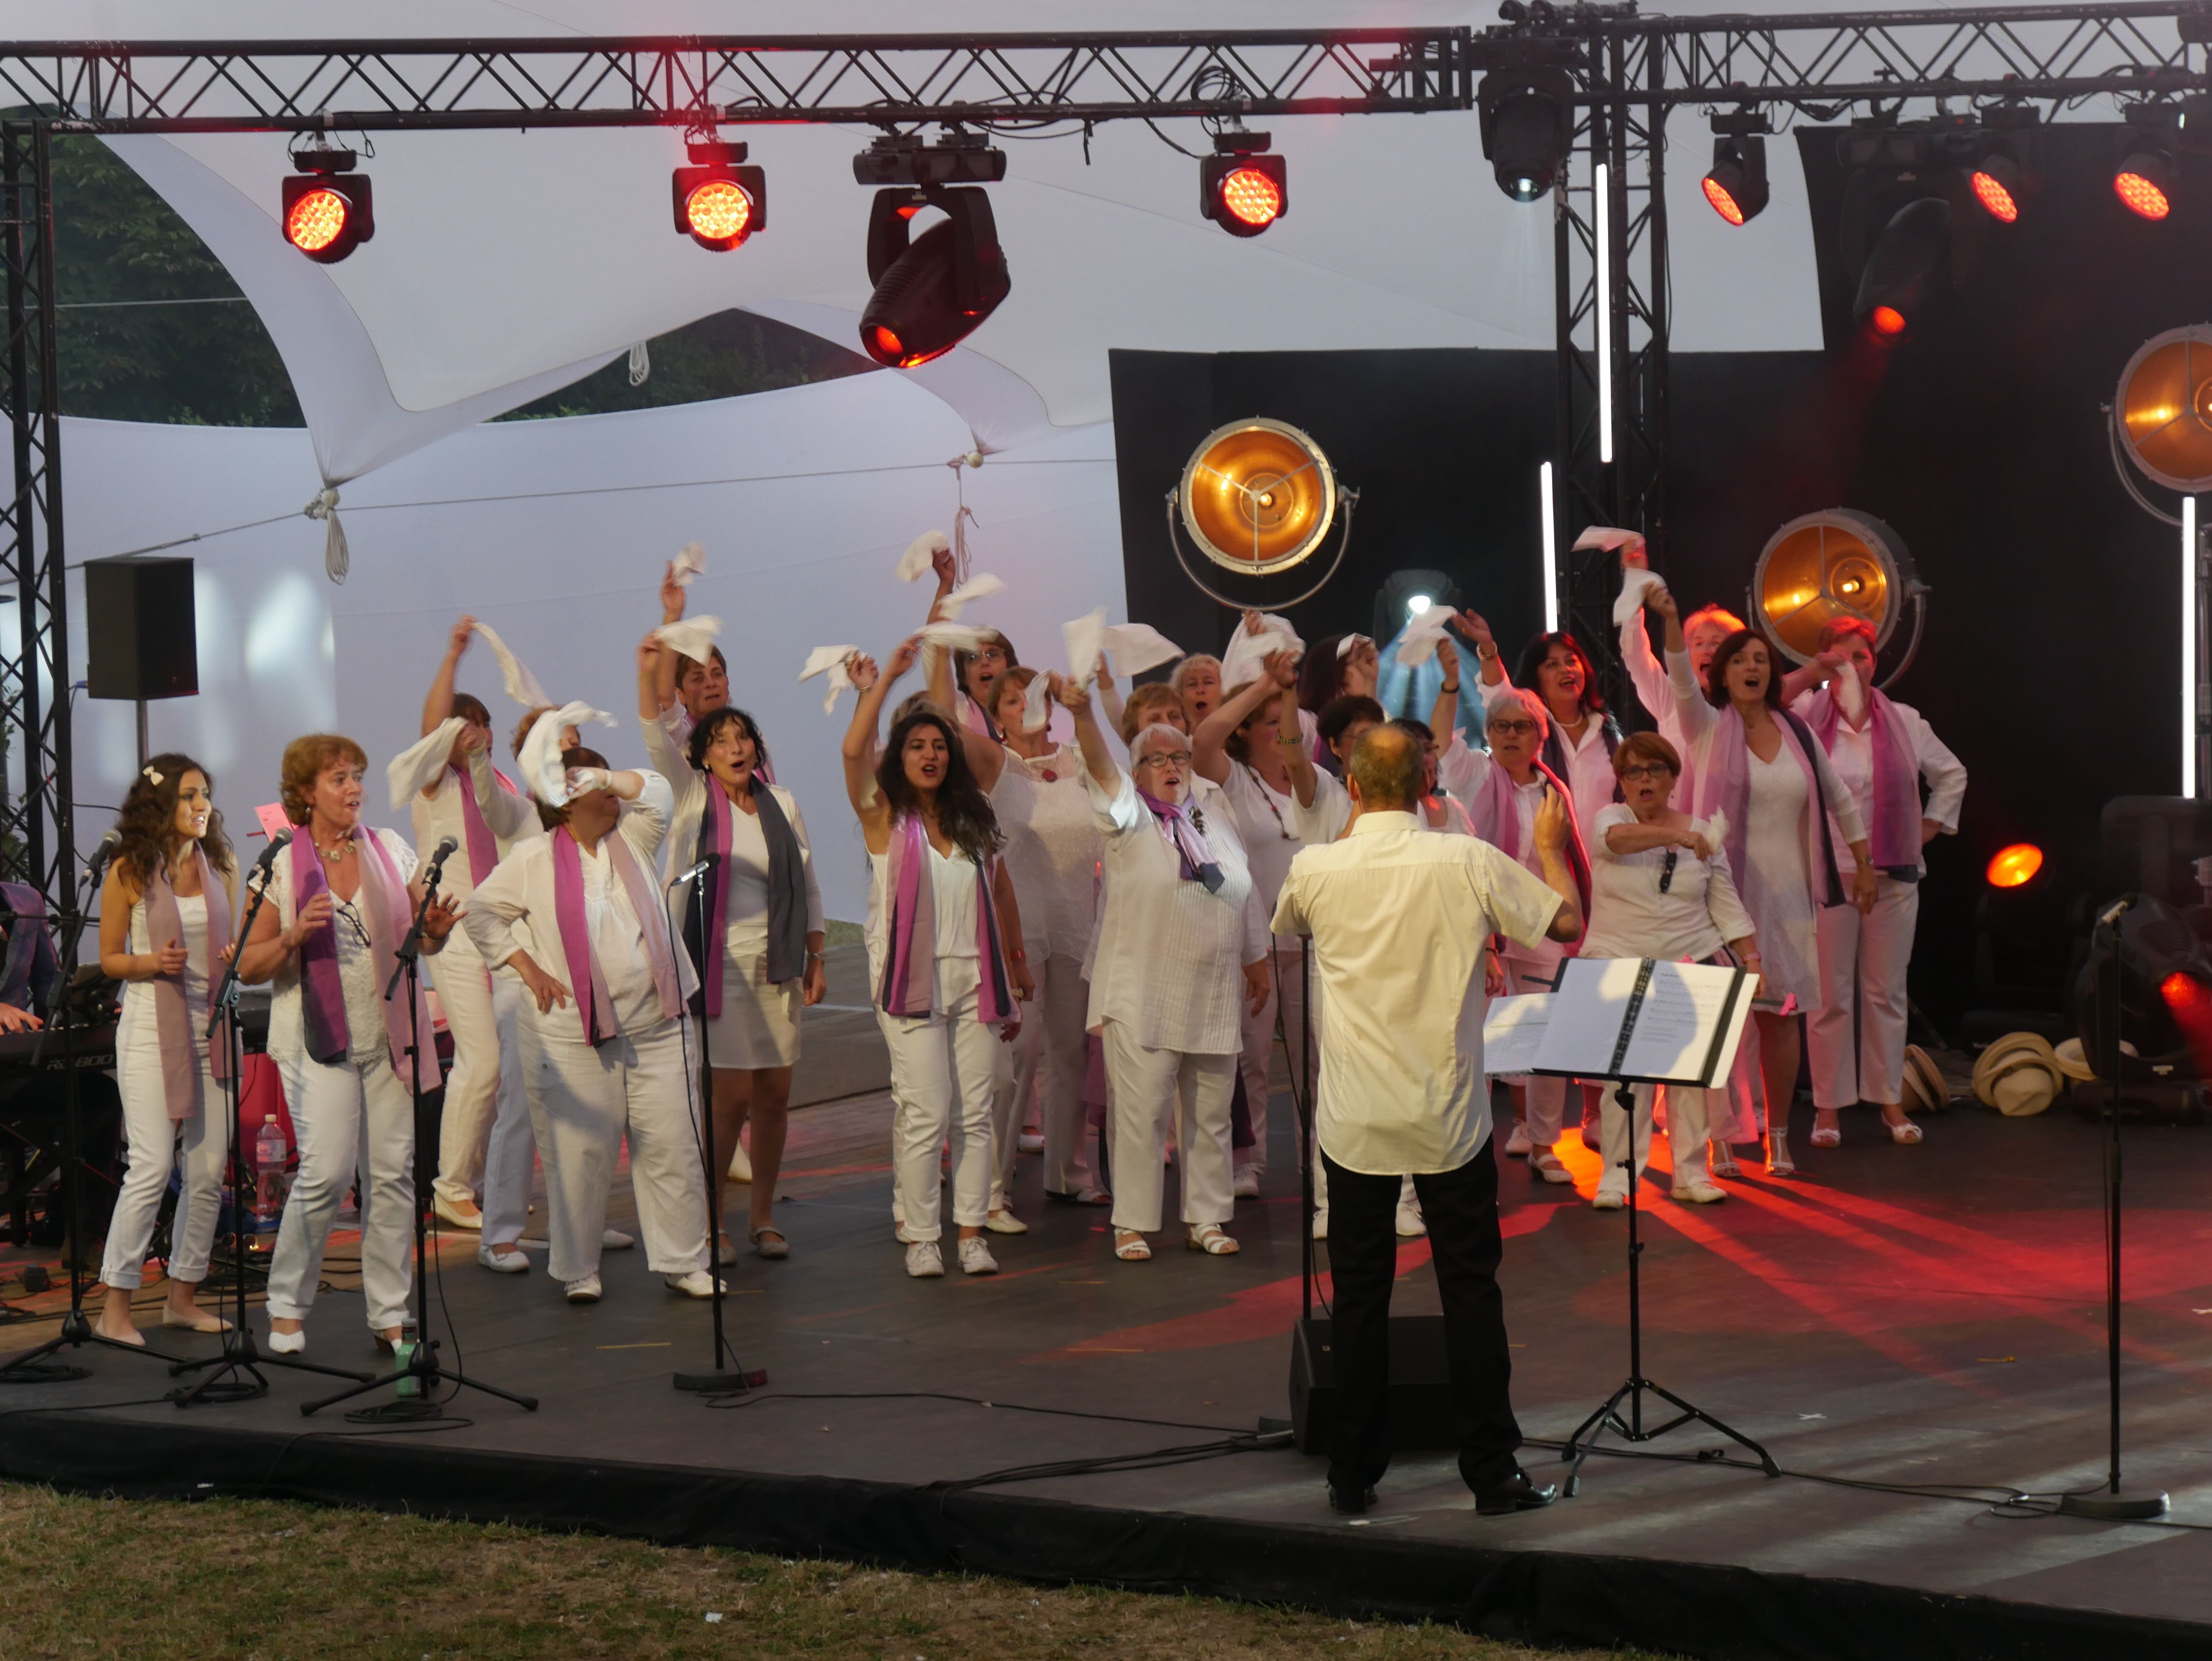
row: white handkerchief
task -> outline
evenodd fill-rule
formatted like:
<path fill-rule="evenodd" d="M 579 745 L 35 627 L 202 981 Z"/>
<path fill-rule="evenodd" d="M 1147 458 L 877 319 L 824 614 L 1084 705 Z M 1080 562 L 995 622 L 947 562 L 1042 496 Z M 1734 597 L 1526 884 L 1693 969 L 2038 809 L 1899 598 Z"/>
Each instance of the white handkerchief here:
<path fill-rule="evenodd" d="M 1838 708 L 1855 726 L 1861 721 L 1867 706 L 1867 694 L 1855 663 L 1845 661 L 1830 684 Z"/>
<path fill-rule="evenodd" d="M 1129 678 L 1183 656 L 1181 648 L 1150 625 L 1142 624 L 1109 625 L 1104 631 L 1104 645 L 1121 675 Z"/>
<path fill-rule="evenodd" d="M 1716 810 L 1706 817 L 1706 829 L 1704 833 L 1710 847 L 1716 852 L 1723 851 L 1727 838 L 1729 827 L 1724 812 Z"/>
<path fill-rule="evenodd" d="M 1336 649 L 1336 655 L 1340 660 L 1346 658 L 1356 647 L 1362 643 L 1373 644 L 1371 637 L 1361 633 L 1352 633 L 1345 636 L 1340 639 Z"/>
<path fill-rule="evenodd" d="M 996 637 L 996 630 L 951 621 L 941 620 L 926 624 L 917 634 L 925 645 L 957 651 L 974 651 L 985 642 Z"/>
<path fill-rule="evenodd" d="M 531 727 L 517 761 L 525 788 L 538 799 L 556 808 L 567 803 L 566 770 L 560 759 L 562 752 L 560 734 L 566 727 L 590 723 L 612 727 L 617 724 L 613 716 L 580 701 L 568 703 L 552 713 L 542 716 Z"/>
<path fill-rule="evenodd" d="M 1642 609 L 1650 593 L 1667 587 L 1657 573 L 1643 569 L 1631 568 L 1624 570 L 1622 588 L 1613 607 L 1613 620 L 1616 627 L 1626 625 Z"/>
<path fill-rule="evenodd" d="M 1098 659 L 1105 646 L 1107 631 L 1103 607 L 1082 618 L 1064 624 L 1062 630 L 1072 684 L 1088 686 L 1095 679 Z"/>
<path fill-rule="evenodd" d="M 1434 658 L 1437 643 L 1447 636 L 1449 622 L 1455 614 L 1448 607 L 1432 604 L 1426 611 L 1411 618 L 1401 632 L 1395 655 L 1399 665 L 1411 667 Z"/>
<path fill-rule="evenodd" d="M 493 629 L 479 622 L 474 631 L 490 648 L 501 671 L 506 695 L 526 709 L 542 708 L 551 701 L 532 675 Z"/>
<path fill-rule="evenodd" d="M 1033 676 L 1025 691 L 1022 729 L 1026 734 L 1038 732 L 1047 727 L 1050 715 L 1050 703 L 1048 678 L 1046 673 L 1040 672 Z"/>
<path fill-rule="evenodd" d="M 1632 530 L 1608 526 L 1593 526 L 1583 529 L 1572 545 L 1574 551 L 1580 551 L 1595 549 L 1613 551 L 1632 544 L 1644 542 L 1643 533 Z"/>
<path fill-rule="evenodd" d="M 1250 633 L 1247 624 L 1240 621 L 1223 660 L 1222 683 L 1225 691 L 1257 680 L 1263 672 L 1264 658 L 1283 651 L 1304 653 L 1304 642 L 1286 619 L 1273 614 L 1261 614 L 1261 633 Z"/>
<path fill-rule="evenodd" d="M 975 575 L 945 595 L 938 605 L 938 609 L 945 618 L 957 618 L 967 603 L 1003 592 L 1006 585 L 994 575 L 988 573 Z"/>
<path fill-rule="evenodd" d="M 918 537 L 909 545 L 898 561 L 896 569 L 898 577 L 902 581 L 912 582 L 931 570 L 934 554 L 949 549 L 949 539 L 942 532 L 930 531 Z"/>
<path fill-rule="evenodd" d="M 684 657 L 701 663 L 706 662 L 721 630 L 719 618 L 702 616 L 663 624 L 653 631 L 653 637 Z"/>
<path fill-rule="evenodd" d="M 680 586 L 688 587 L 696 576 L 704 571 L 704 551 L 702 545 L 695 541 L 684 545 L 673 561 L 672 580 Z"/>
<path fill-rule="evenodd" d="M 398 811 L 406 809 L 415 795 L 440 778 L 447 764 L 453 743 L 466 721 L 461 716 L 452 716 L 392 761 L 386 769 L 392 809 Z"/>
<path fill-rule="evenodd" d="M 799 677 L 800 682 L 826 672 L 830 676 L 824 705 L 825 714 L 833 712 L 838 694 L 854 685 L 850 677 L 850 664 L 860 649 L 856 646 L 837 645 L 816 648 L 811 652 Z"/>

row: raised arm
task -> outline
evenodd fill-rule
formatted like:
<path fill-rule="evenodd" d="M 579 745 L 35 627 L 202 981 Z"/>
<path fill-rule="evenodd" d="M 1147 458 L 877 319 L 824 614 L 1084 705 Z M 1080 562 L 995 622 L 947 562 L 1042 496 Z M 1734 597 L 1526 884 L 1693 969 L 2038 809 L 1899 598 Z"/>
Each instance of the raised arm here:
<path fill-rule="evenodd" d="M 675 652 L 661 652 L 654 666 L 654 679 L 652 690 L 653 709 L 641 712 L 656 716 L 675 705 L 678 668 Z M 664 625 L 682 620 L 688 599 L 686 587 L 677 581 L 675 561 L 669 561 L 659 593 L 662 606 Z"/>
<path fill-rule="evenodd" d="M 1224 746 L 1229 738 L 1264 703 L 1295 684 L 1295 660 L 1290 653 L 1270 653 L 1263 660 L 1261 676 L 1236 691 L 1202 721 L 1192 739 L 1194 770 L 1200 776 L 1218 785 L 1228 778 L 1231 764 Z"/>
<path fill-rule="evenodd" d="M 1124 710 L 1124 700 L 1115 684 L 1106 658 L 1103 653 L 1099 658 L 1094 679 L 1106 726 L 1119 733 Z"/>
<path fill-rule="evenodd" d="M 872 660 L 864 656 L 855 659 L 850 672 L 860 694 L 841 751 L 849 802 L 861 824 L 872 853 L 887 849 L 890 808 L 874 787 L 873 767 L 881 709 L 891 685 L 912 667 L 920 649 L 918 636 L 902 642 L 880 673 Z"/>
<path fill-rule="evenodd" d="M 1102 789 L 1111 793 L 1118 788 L 1121 770 L 1099 726 L 1088 689 L 1069 682 L 1056 674 L 1052 677 L 1054 695 L 1071 713 L 1077 739 L 1089 776 Z"/>
<path fill-rule="evenodd" d="M 1480 680 L 1486 688 L 1507 684 L 1505 672 L 1490 626 L 1480 614 L 1470 609 L 1461 611 L 1449 626 L 1474 648 L 1480 667 Z"/>
<path fill-rule="evenodd" d="M 1443 676 L 1439 693 L 1432 706 L 1429 724 L 1432 734 L 1441 741 L 1443 735 L 1455 729 L 1460 688 L 1461 666 L 1456 647 L 1448 636 L 1438 640 L 1436 654 Z"/>
<path fill-rule="evenodd" d="M 428 691 L 422 712 L 421 734 L 426 737 L 451 716 L 453 695 L 453 684 L 458 665 L 477 626 L 474 617 L 464 615 L 452 629 L 446 653 Z"/>

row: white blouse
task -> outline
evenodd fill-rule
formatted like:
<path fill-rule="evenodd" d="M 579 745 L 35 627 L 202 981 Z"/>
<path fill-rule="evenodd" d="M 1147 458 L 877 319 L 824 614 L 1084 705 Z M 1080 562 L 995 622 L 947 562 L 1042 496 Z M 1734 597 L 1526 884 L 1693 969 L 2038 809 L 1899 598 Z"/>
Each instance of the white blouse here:
<path fill-rule="evenodd" d="M 339 967 L 350 1043 L 349 1058 L 365 1065 L 389 1044 L 377 968 L 362 935 L 367 921 L 359 910 L 367 885 L 366 878 L 352 902 L 340 902 L 333 891 Z M 281 1061 L 295 1060 L 305 1055 L 305 1034 L 298 953 L 286 954 L 271 977 L 272 996 L 267 1053 Z M 276 910 L 279 930 L 289 928 L 297 916 L 291 876 L 293 855 L 289 848 L 274 859 L 266 904 Z M 380 827 L 368 827 L 392 860 L 404 883 L 412 879 L 419 861 L 398 833 Z M 393 1068 L 404 1078 L 404 1057 L 392 1056 Z M 298 837 L 308 838 L 307 827 L 295 827 Z M 357 854 L 357 862 L 373 856 Z"/>
<path fill-rule="evenodd" d="M 1638 824 L 1632 808 L 1612 803 L 1601 809 L 1592 827 L 1592 889 L 1590 927 L 1580 952 L 1585 958 L 1650 958 L 1672 961 L 1703 961 L 1720 951 L 1726 943 L 1753 934 L 1753 928 L 1730 879 L 1726 852 L 1706 820 L 1692 821 L 1691 830 L 1706 835 L 1712 851 L 1702 861 L 1686 849 L 1653 849 L 1626 855 L 1612 852 L 1606 837 L 1611 828 Z"/>
<path fill-rule="evenodd" d="M 1009 751 L 989 797 L 1006 840 L 1002 855 L 1014 889 L 1025 950 L 1034 964 L 1051 954 L 1081 959 L 1089 946 L 1096 916 L 1103 846 L 1085 786 L 1081 752 L 1073 745 L 1064 745 L 1032 761 Z"/>
<path fill-rule="evenodd" d="M 702 817 L 708 809 L 707 789 L 719 787 L 709 775 L 692 770 L 682 749 L 672 739 L 665 719 L 640 718 L 640 724 L 650 761 L 667 786 L 669 811 L 660 873 L 664 879 L 696 864 Z M 720 879 L 728 885 L 727 944 L 741 951 L 756 950 L 767 934 L 767 843 L 757 815 L 733 807 L 732 855 Z M 756 776 L 753 788 L 770 789 L 799 843 L 807 907 L 806 928 L 810 934 L 824 931 L 823 908 L 804 817 L 793 793 Z M 670 895 L 680 932 L 688 891 Z"/>
<path fill-rule="evenodd" d="M 471 867 L 460 781 L 449 769 L 441 773 L 429 794 L 417 792 L 410 803 L 410 815 L 418 856 L 425 859 L 439 841 L 450 836 L 458 845 L 441 873 L 441 894 L 452 898 L 465 898 L 489 873 L 476 873 Z M 533 802 L 526 795 L 501 786 L 487 752 L 477 751 L 470 757 L 470 784 L 485 822 L 497 841 L 499 855 L 503 858 L 515 843 L 542 833 Z"/>

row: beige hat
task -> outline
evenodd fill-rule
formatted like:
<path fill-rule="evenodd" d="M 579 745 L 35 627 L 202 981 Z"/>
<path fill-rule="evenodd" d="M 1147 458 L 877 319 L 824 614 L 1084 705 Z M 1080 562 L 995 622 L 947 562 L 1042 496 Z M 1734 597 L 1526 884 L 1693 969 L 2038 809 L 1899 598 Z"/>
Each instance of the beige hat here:
<path fill-rule="evenodd" d="M 1917 1045 L 1906 1046 L 1903 1075 L 1905 1110 L 1936 1111 L 1947 1106 L 1949 1100 L 1949 1086 L 1936 1063 L 1925 1050 Z"/>
<path fill-rule="evenodd" d="M 2076 1081 L 2088 1080 L 2096 1075 L 2086 1060 L 2081 1040 L 2077 1037 L 2064 1040 L 2054 1049 L 2054 1059 L 2060 1071 L 2065 1077 Z"/>
<path fill-rule="evenodd" d="M 1990 1092 L 1995 1107 L 2006 1116 L 2031 1116 L 2048 1110 L 2058 1094 L 2059 1075 L 2047 1064 L 2025 1056 L 1991 1080 Z"/>
<path fill-rule="evenodd" d="M 2051 1045 L 2038 1033 L 2018 1031 L 2001 1037 L 1986 1047 L 1978 1059 L 1973 1072 L 1973 1086 L 1976 1096 L 1986 1104 L 1996 1105 L 1989 1084 L 1996 1076 L 2001 1064 L 2014 1055 L 2031 1056 L 2056 1075 L 2058 1070 Z"/>

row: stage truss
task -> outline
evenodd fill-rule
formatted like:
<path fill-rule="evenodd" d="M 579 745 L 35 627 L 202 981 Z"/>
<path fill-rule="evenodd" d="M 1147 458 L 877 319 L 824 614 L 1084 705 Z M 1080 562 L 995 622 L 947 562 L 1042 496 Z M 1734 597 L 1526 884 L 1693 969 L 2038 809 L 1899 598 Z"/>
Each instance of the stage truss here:
<path fill-rule="evenodd" d="M 1668 113 L 1686 103 L 1832 120 L 1939 100 L 2139 101 L 2204 92 L 2212 9 L 2150 3 L 1698 19 L 1638 15 L 1632 6 L 1535 4 L 1521 20 L 1477 33 L 1461 27 L 1045 34 L 0 44 L 0 94 L 16 113 L 0 125 L 0 246 L 9 307 L 0 392 L 11 422 L 14 489 L 0 507 L 0 579 L 14 585 L 20 639 L 0 653 L 0 727 L 21 754 L 21 790 L 0 805 L 0 860 L 64 904 L 76 882 L 49 154 L 52 134 L 374 131 L 659 125 L 696 131 L 754 124 L 1073 131 L 1115 120 L 1212 120 L 1468 111 L 1482 73 L 1536 64 L 1565 68 L 1576 87 L 1575 154 L 1554 195 L 1559 399 L 1557 581 L 1569 625 L 1603 654 L 1613 694 L 1621 691 L 1610 647 L 1611 560 L 1565 552 L 1581 526 L 1599 521 L 1644 528 L 1662 567 L 1666 544 L 1668 295 L 1663 144 Z M 1613 394 L 1611 435 L 1599 432 L 1600 322 Z M 1592 182 L 1605 165 L 1608 236 L 1600 250 Z M 1467 125 L 1468 189 L 1488 189 Z"/>

